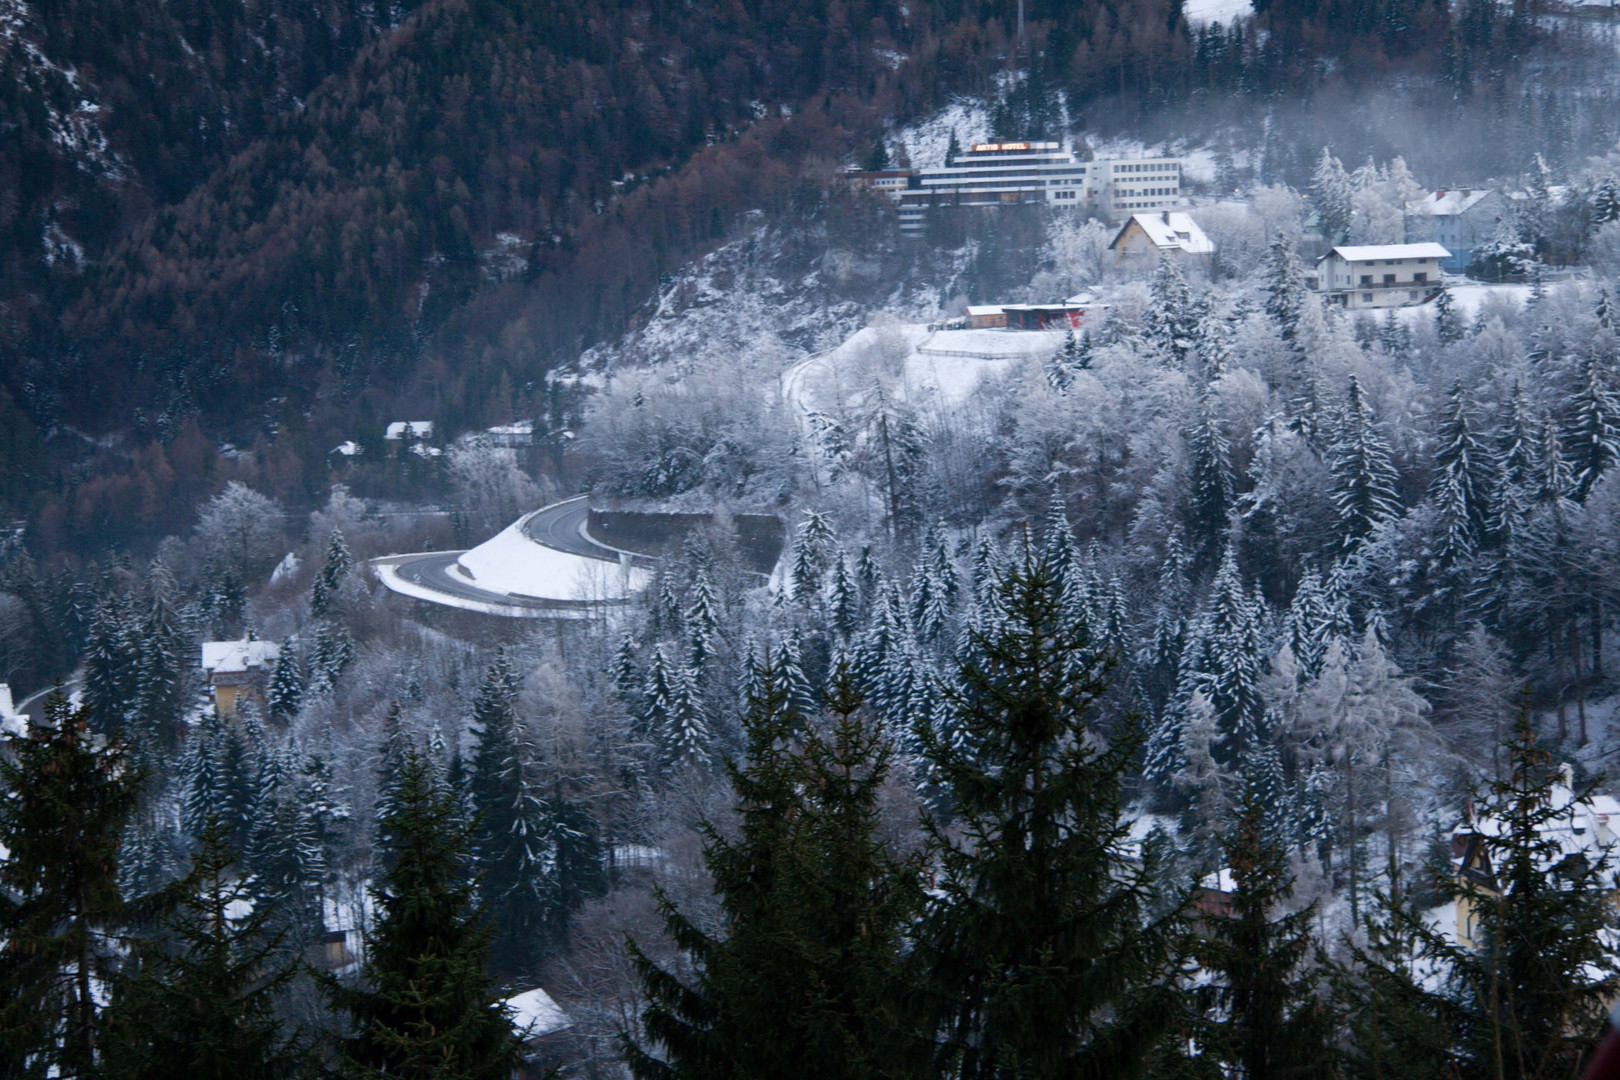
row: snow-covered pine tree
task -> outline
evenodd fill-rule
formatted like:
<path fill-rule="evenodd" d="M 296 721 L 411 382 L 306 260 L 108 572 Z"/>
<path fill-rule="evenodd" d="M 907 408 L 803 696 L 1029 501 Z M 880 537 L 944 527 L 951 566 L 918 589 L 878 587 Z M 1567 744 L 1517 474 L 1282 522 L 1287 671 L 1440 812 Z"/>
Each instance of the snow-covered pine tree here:
<path fill-rule="evenodd" d="M 1620 460 L 1620 401 L 1616 397 L 1606 367 L 1594 353 L 1587 353 L 1579 363 L 1579 385 L 1571 406 L 1569 428 L 1566 438 L 1574 481 L 1571 497 L 1577 503 L 1584 502 L 1598 480 Z"/>
<path fill-rule="evenodd" d="M 124 727 L 135 714 L 140 694 L 140 652 L 127 607 L 121 600 L 108 596 L 96 604 L 91 619 L 85 647 L 81 701 L 92 730 L 100 734 L 125 734 Z"/>
<path fill-rule="evenodd" d="M 1297 255 L 1292 239 L 1285 233 L 1279 231 L 1270 245 L 1265 271 L 1266 310 L 1284 342 L 1294 343 L 1302 309 L 1307 299 L 1304 270 Z"/>
<path fill-rule="evenodd" d="M 1216 758 L 1224 764 L 1239 761 L 1258 738 L 1265 706 L 1258 689 L 1265 658 L 1264 646 L 1261 636 L 1261 605 L 1246 589 L 1232 552 L 1228 551 L 1217 573 L 1202 621 L 1198 687 L 1208 695 L 1217 726 Z"/>
<path fill-rule="evenodd" d="M 707 761 L 708 756 L 709 731 L 689 675 L 681 665 L 673 663 L 666 657 L 662 646 L 656 646 L 650 663 L 643 691 L 643 704 L 639 727 L 660 765 L 667 768 L 683 763 Z"/>
<path fill-rule="evenodd" d="M 838 635 L 846 640 L 853 635 L 860 622 L 861 606 L 861 597 L 854 577 L 850 571 L 847 558 L 841 550 L 836 553 L 832 563 L 827 600 L 829 621 Z"/>
<path fill-rule="evenodd" d="M 1079 348 L 1074 331 L 1071 327 L 1066 331 L 1063 345 L 1049 357 L 1043 368 L 1047 381 L 1053 390 L 1061 394 L 1067 392 L 1072 385 L 1079 355 Z"/>
<path fill-rule="evenodd" d="M 1434 471 L 1429 494 L 1438 512 L 1441 532 L 1438 556 L 1441 566 L 1454 566 L 1470 557 L 1486 532 L 1490 517 L 1490 494 L 1494 488 L 1497 463 L 1489 446 L 1480 435 L 1471 397 L 1458 379 L 1450 390 L 1437 427 Z"/>
<path fill-rule="evenodd" d="M 799 631 L 795 630 L 783 641 L 777 650 L 773 674 L 786 695 L 789 703 L 800 715 L 807 718 L 816 715 L 820 708 L 820 700 L 804 670 L 803 645 Z"/>
<path fill-rule="evenodd" d="M 355 644 L 346 628 L 340 625 L 323 622 L 317 625 L 309 663 L 307 689 L 314 694 L 326 693 L 332 689 L 341 675 L 354 660 Z"/>
<path fill-rule="evenodd" d="M 690 599 L 684 618 L 687 641 L 687 667 L 697 684 L 702 685 L 707 678 L 709 666 L 716 656 L 722 639 L 717 602 L 706 570 L 700 565 L 689 594 Z"/>
<path fill-rule="evenodd" d="M 1229 515 L 1235 503 L 1235 484 L 1229 443 L 1214 409 L 1213 395 L 1207 389 L 1201 398 L 1197 420 L 1188 438 L 1188 447 L 1192 460 L 1192 479 L 1187 526 L 1188 533 L 1198 554 L 1198 563 L 1206 568 L 1216 565 L 1224 548 Z"/>
<path fill-rule="evenodd" d="M 1462 340 L 1464 333 L 1464 326 L 1455 306 L 1455 301 L 1448 287 L 1443 282 L 1435 299 L 1435 332 L 1442 344 L 1450 345 Z"/>
<path fill-rule="evenodd" d="M 366 935 L 366 966 L 356 986 L 331 980 L 322 983 L 335 1007 L 347 1015 L 346 1036 L 337 1047 L 346 1073 L 369 1076 L 453 1076 L 467 1080 L 505 1080 L 520 1066 L 523 1051 L 488 966 L 491 931 L 486 915 L 478 909 L 472 878 L 467 874 L 468 839 L 452 795 L 436 782 L 431 764 L 413 749 L 405 756 L 395 804 L 379 830 L 386 872 L 370 891 L 378 916 Z"/>
<path fill-rule="evenodd" d="M 609 675 L 614 692 L 622 703 L 633 707 L 639 697 L 643 679 L 639 669 L 635 639 L 630 632 L 626 631 L 621 635 L 610 664 Z"/>
<path fill-rule="evenodd" d="M 1350 375 L 1347 400 L 1329 455 L 1332 480 L 1332 501 L 1339 518 L 1340 549 L 1346 551 L 1352 550 L 1378 526 L 1400 515 L 1399 478 L 1392 461 L 1392 455 L 1356 377 Z"/>
<path fill-rule="evenodd" d="M 823 576 L 837 547 L 836 536 L 825 516 L 813 510 L 808 511 L 795 539 L 791 567 L 793 598 L 802 604 L 811 604 L 817 599 L 823 583 Z"/>
<path fill-rule="evenodd" d="M 332 597 L 336 595 L 352 567 L 352 558 L 340 529 L 334 529 L 330 535 L 327 548 L 325 566 L 316 574 L 312 584 L 311 613 L 317 620 L 327 615 Z"/>
<path fill-rule="evenodd" d="M 139 614 L 138 667 L 137 672 L 138 694 L 131 720 L 140 743 L 166 754 L 171 753 L 179 738 L 182 719 L 187 703 L 191 665 L 187 656 L 190 647 L 185 630 L 170 600 L 178 593 L 178 586 L 162 562 L 155 562 L 144 583 L 144 610 Z"/>
<path fill-rule="evenodd" d="M 1319 230 L 1331 245 L 1345 242 L 1352 219 L 1354 191 L 1348 175 L 1339 160 L 1332 155 L 1329 148 L 1324 147 L 1313 172 L 1310 193 L 1310 203 L 1317 216 Z"/>
<path fill-rule="evenodd" d="M 1234 321 L 1219 317 L 1214 313 L 1212 301 L 1207 294 L 1199 302 L 1196 313 L 1196 351 L 1202 370 L 1203 379 L 1210 384 L 1217 381 L 1225 374 L 1230 363 Z"/>
<path fill-rule="evenodd" d="M 1564 451 L 1561 433 L 1555 417 L 1549 412 L 1544 414 L 1538 435 L 1535 453 L 1535 474 L 1531 484 L 1535 503 L 1540 506 L 1559 509 L 1568 501 L 1574 489 L 1574 473 Z"/>
<path fill-rule="evenodd" d="M 1167 256 L 1162 256 L 1150 286 L 1150 303 L 1144 315 L 1144 321 L 1149 339 L 1160 349 L 1173 366 L 1179 369 L 1185 368 L 1187 356 L 1196 347 L 1199 331 L 1199 311 L 1186 281 L 1176 263 Z"/>
<path fill-rule="evenodd" d="M 295 639 L 289 636 L 282 640 L 268 685 L 266 706 L 270 719 L 285 726 L 301 711 L 305 686 L 305 678 Z"/>
<path fill-rule="evenodd" d="M 1591 202 L 1592 224 L 1596 229 L 1613 221 L 1620 221 L 1620 180 L 1613 176 L 1607 176 L 1600 180 L 1594 190 Z"/>
<path fill-rule="evenodd" d="M 326 872 L 325 853 L 309 807 L 298 784 L 299 756 L 292 748 L 265 753 L 257 782 L 252 823 L 243 860 L 252 894 L 270 911 L 273 925 L 289 934 L 288 944 L 299 951 L 315 943 L 322 928 L 321 899 Z"/>

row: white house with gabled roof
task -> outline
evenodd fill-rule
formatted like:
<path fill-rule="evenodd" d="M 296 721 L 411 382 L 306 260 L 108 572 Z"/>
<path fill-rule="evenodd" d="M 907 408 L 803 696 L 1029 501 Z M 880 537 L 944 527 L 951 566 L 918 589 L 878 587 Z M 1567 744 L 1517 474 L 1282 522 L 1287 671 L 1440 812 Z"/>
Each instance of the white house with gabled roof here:
<path fill-rule="evenodd" d="M 1450 257 L 1450 251 L 1438 243 L 1419 243 L 1359 246 L 1336 246 L 1317 261 L 1317 290 L 1329 301 L 1350 309 L 1389 308 L 1421 304 L 1433 298 L 1441 288 L 1441 263 Z"/>
<path fill-rule="evenodd" d="M 1166 257 L 1182 262 L 1207 263 L 1214 252 L 1214 245 L 1190 215 L 1183 212 L 1164 210 L 1157 213 L 1137 213 L 1129 218 L 1109 246 L 1116 256 L 1116 263 L 1124 265 L 1132 264 L 1151 265 Z"/>
<path fill-rule="evenodd" d="M 1513 214 L 1508 200 L 1501 192 L 1487 188 L 1453 188 L 1437 190 L 1405 208 L 1405 238 L 1411 242 L 1434 242 L 1445 246 L 1451 254 L 1443 263 L 1444 269 L 1461 272 L 1470 264 L 1474 248 L 1489 241 L 1493 237 L 1500 222 Z"/>

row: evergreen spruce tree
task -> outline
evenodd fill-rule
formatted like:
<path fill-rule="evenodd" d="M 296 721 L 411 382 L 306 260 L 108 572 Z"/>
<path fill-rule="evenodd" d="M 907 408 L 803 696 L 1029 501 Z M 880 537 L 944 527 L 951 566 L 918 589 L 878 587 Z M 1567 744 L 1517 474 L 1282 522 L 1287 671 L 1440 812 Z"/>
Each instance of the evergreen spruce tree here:
<path fill-rule="evenodd" d="M 137 805 L 142 779 L 115 738 L 104 742 L 90 732 L 88 708 L 72 711 L 59 693 L 48 701 L 43 725 L 31 725 L 25 735 L 10 737 L 6 754 L 0 756 L 0 841 L 8 855 L 0 867 L 0 1060 L 17 1075 L 86 1078 L 95 1076 L 102 1019 L 102 989 L 113 979 L 120 958 L 114 942 L 128 919 L 118 880 L 119 850 L 126 823 Z"/>
<path fill-rule="evenodd" d="M 812 603 L 821 589 L 823 575 L 836 551 L 836 537 L 829 523 L 824 516 L 814 511 L 808 511 L 794 543 L 792 568 L 793 598 L 801 603 Z"/>
<path fill-rule="evenodd" d="M 434 782 L 431 764 L 414 748 L 405 752 L 391 810 L 381 823 L 381 841 L 388 868 L 372 891 L 378 918 L 366 937 L 366 961 L 358 985 L 345 985 L 328 976 L 322 982 L 333 1005 L 349 1018 L 349 1031 L 336 1043 L 343 1076 L 367 1080 L 509 1080 L 522 1057 L 509 1017 L 486 970 L 492 930 L 474 902 L 466 828 L 459 823 L 454 797 Z"/>
<path fill-rule="evenodd" d="M 1459 380 L 1450 391 L 1437 429 L 1437 445 L 1430 494 L 1438 513 L 1441 533 L 1438 554 L 1441 565 L 1450 568 L 1469 558 L 1486 536 L 1491 519 L 1491 494 L 1496 486 L 1496 464 L 1489 448 L 1479 436 L 1470 398 Z"/>
<path fill-rule="evenodd" d="M 1163 1033 L 1176 996 L 1167 974 L 1178 952 L 1172 926 L 1152 914 L 1158 898 L 1152 858 L 1139 862 L 1126 853 L 1121 784 L 1139 745 L 1128 723 L 1110 730 L 1098 706 L 1107 689 L 1108 670 L 1086 625 L 1072 620 L 1054 567 L 1026 547 L 1024 557 L 997 580 L 999 618 L 972 632 L 947 698 L 956 739 L 919 731 L 922 752 L 952 798 L 957 819 L 949 833 L 936 821 L 927 822 L 931 859 L 939 868 L 935 899 L 916 934 L 927 997 L 940 1037 L 938 1070 L 961 1078 L 1134 1076 Z"/>
<path fill-rule="evenodd" d="M 638 699 L 642 682 L 642 678 L 638 668 L 636 643 L 633 635 L 626 631 L 621 635 L 612 660 L 609 672 L 614 692 L 622 703 L 633 706 Z"/>
<path fill-rule="evenodd" d="M 717 602 L 706 570 L 699 566 L 690 594 L 690 602 L 684 617 L 687 637 L 687 668 L 700 685 L 704 680 L 710 663 L 715 657 L 721 642 L 720 618 L 717 609 Z"/>
<path fill-rule="evenodd" d="M 330 535 L 327 549 L 325 566 L 316 574 L 312 587 L 311 612 L 317 620 L 327 615 L 332 597 L 336 595 L 352 567 L 353 561 L 340 528 L 334 529 Z"/>
<path fill-rule="evenodd" d="M 538 931 L 547 898 L 543 867 L 538 864 L 537 808 L 528 771 L 530 754 L 524 732 L 516 714 L 517 678 L 503 649 L 498 649 L 481 685 L 473 708 L 473 731 L 476 743 L 467 789 L 475 823 L 472 838 L 472 848 L 479 871 L 481 897 L 495 929 L 495 970 L 506 977 L 532 968 L 544 944 Z"/>
<path fill-rule="evenodd" d="M 126 604 L 109 596 L 97 604 L 91 618 L 85 648 L 81 700 L 92 732 L 126 736 L 125 725 L 135 714 L 140 694 L 140 655 Z"/>
<path fill-rule="evenodd" d="M 924 1075 L 929 1045 L 907 1012 L 907 934 L 922 900 L 918 862 L 897 859 L 878 836 L 881 791 L 893 753 L 863 714 L 851 671 L 841 664 L 831 679 L 828 723 L 811 723 L 795 709 L 781 680 L 761 672 L 762 693 L 750 702 L 742 723 L 748 746 L 745 763 L 726 762 L 741 822 L 735 840 L 705 824 L 705 857 L 723 913 L 719 932 L 706 930 L 659 893 L 666 932 L 687 957 L 686 976 L 659 966 L 637 947 L 631 947 L 647 1002 L 643 1017 L 646 1042 L 625 1044 L 631 1073 L 640 1080 L 891 1078 Z"/>
<path fill-rule="evenodd" d="M 1613 176 L 1608 176 L 1599 181 L 1594 191 L 1591 204 L 1592 208 L 1592 223 L 1595 228 L 1620 219 L 1620 180 Z"/>
<path fill-rule="evenodd" d="M 847 559 L 840 551 L 833 560 L 828 597 L 828 616 L 833 629 L 846 640 L 852 636 L 859 625 L 861 600 L 854 576 L 850 572 Z"/>
<path fill-rule="evenodd" d="M 1235 502 L 1235 481 L 1231 460 L 1230 445 L 1215 414 L 1210 394 L 1206 392 L 1200 404 L 1199 417 L 1189 440 L 1192 463 L 1192 488 L 1187 528 L 1199 554 L 1198 562 L 1206 569 L 1217 564 L 1224 546 L 1229 514 Z"/>
<path fill-rule="evenodd" d="M 299 784 L 297 751 L 290 748 L 267 751 L 259 775 L 242 869 L 250 876 L 250 889 L 266 914 L 266 924 L 275 927 L 289 946 L 300 949 L 316 944 L 323 929 L 322 898 L 326 867 L 325 854 L 309 800 Z M 216 817 L 205 828 L 219 831 L 221 824 Z"/>
<path fill-rule="evenodd" d="M 1144 319 L 1149 338 L 1175 367 L 1184 369 L 1187 357 L 1196 346 L 1199 334 L 1199 312 L 1187 284 L 1176 263 L 1164 255 L 1150 285 L 1150 303 Z"/>
<path fill-rule="evenodd" d="M 1343 243 L 1347 238 L 1353 215 L 1353 189 L 1348 176 L 1339 160 L 1333 156 L 1328 148 L 1324 147 L 1313 172 L 1310 193 L 1310 202 L 1317 215 L 1320 231 L 1330 244 Z"/>
<path fill-rule="evenodd" d="M 1292 240 L 1285 233 L 1279 232 L 1271 243 L 1266 266 L 1266 281 L 1264 288 L 1267 294 L 1265 309 L 1284 341 L 1293 344 L 1295 340 L 1303 306 L 1308 299 L 1303 268 L 1296 253 Z"/>
<path fill-rule="evenodd" d="M 1388 445 L 1381 434 L 1356 377 L 1349 378 L 1348 399 L 1330 455 L 1333 505 L 1339 516 L 1340 545 L 1342 550 L 1352 550 L 1379 525 L 1398 516 L 1401 510 L 1397 475 Z"/>
<path fill-rule="evenodd" d="M 282 640 L 268 685 L 266 706 L 270 719 L 282 725 L 288 724 L 301 711 L 304 692 L 304 675 L 294 641 L 290 636 Z"/>
<path fill-rule="evenodd" d="M 1435 298 L 1435 325 L 1436 335 L 1443 344 L 1450 345 L 1462 340 L 1465 333 L 1461 318 L 1456 310 L 1454 299 L 1448 287 L 1442 284 Z"/>
<path fill-rule="evenodd" d="M 138 617 L 139 635 L 136 681 L 139 688 L 130 720 L 134 728 L 133 736 L 144 747 L 165 756 L 171 754 L 177 741 L 186 704 L 190 663 L 186 655 L 191 648 L 170 599 L 179 590 L 164 565 L 159 561 L 153 567 L 144 584 L 144 609 Z"/>
<path fill-rule="evenodd" d="M 1570 464 L 1574 474 L 1574 486 L 1570 497 L 1576 502 L 1583 502 L 1598 480 L 1620 460 L 1620 403 L 1610 385 L 1608 376 L 1597 356 L 1589 354 L 1581 360 L 1579 371 L 1580 382 L 1572 407 L 1572 414 L 1567 437 Z"/>
<path fill-rule="evenodd" d="M 1194 1040 L 1202 1066 L 1220 1066 L 1212 1075 L 1238 1076 L 1250 1080 L 1278 1080 L 1303 1075 L 1331 1074 L 1335 1030 L 1327 1000 L 1317 984 L 1324 980 L 1313 964 L 1315 905 L 1284 913 L 1294 887 L 1283 851 L 1266 833 L 1267 805 L 1253 786 L 1244 797 L 1223 847 L 1231 894 L 1230 908 L 1204 915 L 1198 953 L 1210 981 L 1194 992 L 1202 1008 Z"/>
<path fill-rule="evenodd" d="M 1606 859 L 1570 853 L 1559 841 L 1557 823 L 1569 821 L 1570 805 L 1591 793 L 1560 786 L 1547 751 L 1540 749 L 1526 708 L 1506 745 L 1509 774 L 1491 784 L 1479 814 L 1495 826 L 1480 833 L 1484 857 L 1479 874 L 1456 879 L 1473 924 L 1473 946 L 1442 933 L 1398 897 L 1383 896 L 1385 947 L 1358 954 L 1362 1009 L 1377 1009 L 1358 1023 L 1358 1074 L 1391 1076 L 1452 1075 L 1471 1080 L 1579 1075 L 1620 979 L 1608 933 L 1611 868 Z M 1421 984 L 1414 974 L 1415 960 L 1431 974 Z M 1417 1063 L 1440 1068 L 1425 1074 L 1414 1071 Z"/>
<path fill-rule="evenodd" d="M 1245 586 L 1233 555 L 1229 550 L 1218 571 L 1198 634 L 1199 647 L 1186 654 L 1187 687 L 1201 691 L 1208 697 L 1215 719 L 1217 738 L 1214 750 L 1217 761 L 1226 766 L 1239 761 L 1258 739 L 1265 706 L 1258 690 L 1264 662 L 1260 621 L 1260 605 Z"/>
<path fill-rule="evenodd" d="M 282 1080 L 296 1075 L 304 1061 L 276 1015 L 275 998 L 297 974 L 296 965 L 282 954 L 281 939 L 270 927 L 273 907 L 256 904 L 236 872 L 221 830 L 206 828 L 188 876 L 171 890 L 180 902 L 164 919 L 158 936 L 138 941 L 124 971 L 113 984 L 112 1002 L 106 1010 L 100 1075 L 108 1080 L 166 1080 L 175 1076 L 203 1080 Z"/>
<path fill-rule="evenodd" d="M 637 722 L 640 732 L 650 745 L 657 760 L 665 768 L 688 762 L 700 763 L 707 760 L 709 736 L 706 718 L 692 686 L 689 673 L 680 665 L 669 660 L 660 646 L 655 648 L 642 693 L 643 707 Z"/>

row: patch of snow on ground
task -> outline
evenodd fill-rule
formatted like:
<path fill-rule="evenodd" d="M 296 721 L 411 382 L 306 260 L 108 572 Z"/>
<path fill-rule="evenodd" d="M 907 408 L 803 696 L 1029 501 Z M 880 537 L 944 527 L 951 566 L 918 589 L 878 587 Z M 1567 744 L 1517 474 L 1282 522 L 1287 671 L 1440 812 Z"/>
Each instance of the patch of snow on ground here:
<path fill-rule="evenodd" d="M 619 565 L 551 549 L 533 541 L 521 530 L 527 515 L 486 542 L 461 554 L 456 563 L 469 584 L 488 591 L 538 599 L 600 601 L 621 599 L 648 584 L 648 571 L 633 567 L 626 574 Z"/>
<path fill-rule="evenodd" d="M 944 165 L 951 134 L 954 129 L 961 149 L 965 149 L 973 143 L 989 141 L 992 137 L 991 115 L 987 105 L 983 100 L 961 99 L 952 103 L 926 121 L 900 130 L 893 138 L 904 147 L 912 168 L 939 167 Z"/>
<path fill-rule="evenodd" d="M 1187 0 L 1183 10 L 1189 24 L 1195 26 L 1203 26 L 1217 21 L 1228 27 L 1236 18 L 1246 18 L 1254 13 L 1250 0 Z"/>
<path fill-rule="evenodd" d="M 1033 356 L 1049 356 L 1064 344 L 1064 331 L 1023 331 L 1000 329 L 967 329 L 963 330 L 943 330 L 935 333 L 918 347 L 918 352 L 929 355 L 981 357 L 985 359 Z"/>

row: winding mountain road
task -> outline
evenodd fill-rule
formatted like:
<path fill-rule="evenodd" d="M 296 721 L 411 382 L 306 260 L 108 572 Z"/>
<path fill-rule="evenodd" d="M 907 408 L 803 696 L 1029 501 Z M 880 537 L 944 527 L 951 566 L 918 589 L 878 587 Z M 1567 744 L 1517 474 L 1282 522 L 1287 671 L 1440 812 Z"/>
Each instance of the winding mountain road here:
<path fill-rule="evenodd" d="M 467 550 L 394 555 L 375 559 L 370 563 L 386 587 L 401 594 L 454 607 L 516 617 L 571 617 L 597 606 L 602 600 L 535 596 L 517 592 L 499 591 L 479 585 L 461 561 Z M 516 523 L 524 539 L 550 551 L 617 567 L 620 563 L 620 553 L 590 541 L 584 532 L 590 504 L 583 495 L 536 510 Z"/>

